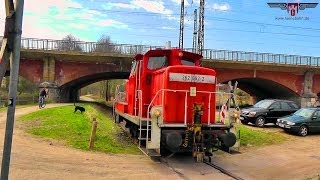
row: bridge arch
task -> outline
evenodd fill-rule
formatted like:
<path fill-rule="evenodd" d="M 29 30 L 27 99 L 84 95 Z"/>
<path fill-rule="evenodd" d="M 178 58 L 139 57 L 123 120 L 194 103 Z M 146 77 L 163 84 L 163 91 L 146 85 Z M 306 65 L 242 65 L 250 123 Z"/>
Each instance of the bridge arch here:
<path fill-rule="evenodd" d="M 246 92 L 251 96 L 253 97 L 254 101 L 257 101 L 268 98 L 283 99 L 293 100 L 294 101 L 298 103 L 300 102 L 300 97 L 299 93 L 296 92 L 282 84 L 279 83 L 272 80 L 260 78 L 236 78 L 234 79 L 230 79 L 233 83 L 234 84 L 236 80 L 238 83 L 238 88 Z M 228 81 L 224 81 L 223 84 L 228 83 Z"/>
<path fill-rule="evenodd" d="M 117 79 L 127 79 L 129 76 L 129 72 L 102 72 L 104 73 L 99 73 L 83 76 L 66 83 L 62 85 L 58 88 L 56 90 L 57 99 L 60 99 L 60 102 L 73 102 L 74 99 L 78 99 L 79 95 L 79 90 L 84 87 L 91 84 L 104 80 Z"/>

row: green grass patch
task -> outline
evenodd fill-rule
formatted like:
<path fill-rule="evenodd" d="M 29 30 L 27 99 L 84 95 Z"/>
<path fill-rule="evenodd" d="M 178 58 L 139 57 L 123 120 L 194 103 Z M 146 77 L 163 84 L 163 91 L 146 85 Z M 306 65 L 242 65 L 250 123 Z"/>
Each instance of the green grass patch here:
<path fill-rule="evenodd" d="M 81 149 L 86 150 L 88 149 L 91 132 L 93 116 L 96 116 L 98 123 L 95 142 L 94 146 L 94 150 L 109 153 L 118 153 L 139 154 L 140 152 L 137 147 L 127 135 L 122 131 L 120 127 L 115 124 L 110 117 L 112 116 L 97 106 L 92 104 L 86 104 L 82 106 L 86 108 L 86 110 L 82 115 L 79 111 L 73 114 L 74 106 L 66 106 L 44 109 L 22 116 L 19 120 L 23 122 L 27 128 L 27 132 L 32 134 L 38 136 L 61 141 L 70 146 Z"/>
<path fill-rule="evenodd" d="M 256 129 L 248 127 L 244 125 L 240 125 L 239 127 L 240 131 L 240 136 L 241 142 L 240 140 L 241 146 L 262 146 L 267 145 L 278 144 L 286 141 L 289 138 L 281 133 L 275 132 L 268 132 L 261 130 Z"/>

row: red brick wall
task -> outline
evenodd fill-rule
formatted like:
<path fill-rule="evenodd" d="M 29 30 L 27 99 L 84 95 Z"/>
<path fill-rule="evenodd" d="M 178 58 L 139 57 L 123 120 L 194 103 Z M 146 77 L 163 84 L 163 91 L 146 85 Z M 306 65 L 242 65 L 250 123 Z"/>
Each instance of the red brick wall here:
<path fill-rule="evenodd" d="M 115 65 L 111 64 L 103 64 L 79 62 L 74 62 L 56 61 L 55 77 L 56 81 L 57 84 L 62 85 L 74 80 L 78 79 L 78 78 L 98 73 L 109 72 L 115 71 L 118 69 Z"/>
<path fill-rule="evenodd" d="M 41 60 L 34 60 L 30 59 L 26 60 L 27 59 L 24 59 L 20 61 L 19 74 L 20 75 L 25 78 L 33 82 L 38 83 L 42 82 L 43 70 L 43 61 Z"/>
<path fill-rule="evenodd" d="M 314 75 L 313 80 L 313 89 L 312 90 L 315 94 L 320 93 L 320 75 Z"/>

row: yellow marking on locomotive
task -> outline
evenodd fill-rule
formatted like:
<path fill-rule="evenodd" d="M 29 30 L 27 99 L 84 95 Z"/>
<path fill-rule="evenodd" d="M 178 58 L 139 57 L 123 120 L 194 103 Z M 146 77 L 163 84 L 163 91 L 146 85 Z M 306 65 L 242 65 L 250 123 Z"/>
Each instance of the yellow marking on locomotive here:
<path fill-rule="evenodd" d="M 197 162 L 202 162 L 204 157 L 203 138 L 202 129 L 202 125 L 201 120 L 203 113 L 203 104 L 200 104 L 194 103 L 193 114 L 193 136 L 193 157 L 196 158 L 197 158 Z"/>

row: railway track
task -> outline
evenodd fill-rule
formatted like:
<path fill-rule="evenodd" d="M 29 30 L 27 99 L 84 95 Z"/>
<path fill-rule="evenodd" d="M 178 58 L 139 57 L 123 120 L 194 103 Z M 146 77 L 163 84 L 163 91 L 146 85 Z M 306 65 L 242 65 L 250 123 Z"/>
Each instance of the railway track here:
<path fill-rule="evenodd" d="M 203 163 L 218 170 L 222 173 L 229 177 L 230 177 L 237 180 L 244 180 L 244 179 L 223 168 L 213 163 L 206 160 L 204 160 Z M 189 179 L 186 175 L 176 170 L 176 168 L 169 163 L 168 160 L 171 157 L 169 156 L 167 157 L 163 157 L 153 158 L 153 160 L 157 162 L 166 164 L 166 165 L 176 173 L 182 178 L 185 179 Z"/>
<path fill-rule="evenodd" d="M 225 169 L 224 169 L 221 167 L 215 164 L 214 164 L 211 162 L 204 159 L 203 163 L 204 163 L 218 170 L 222 173 L 229 176 L 230 177 L 231 177 L 237 180 L 245 180 L 240 177 Z"/>

